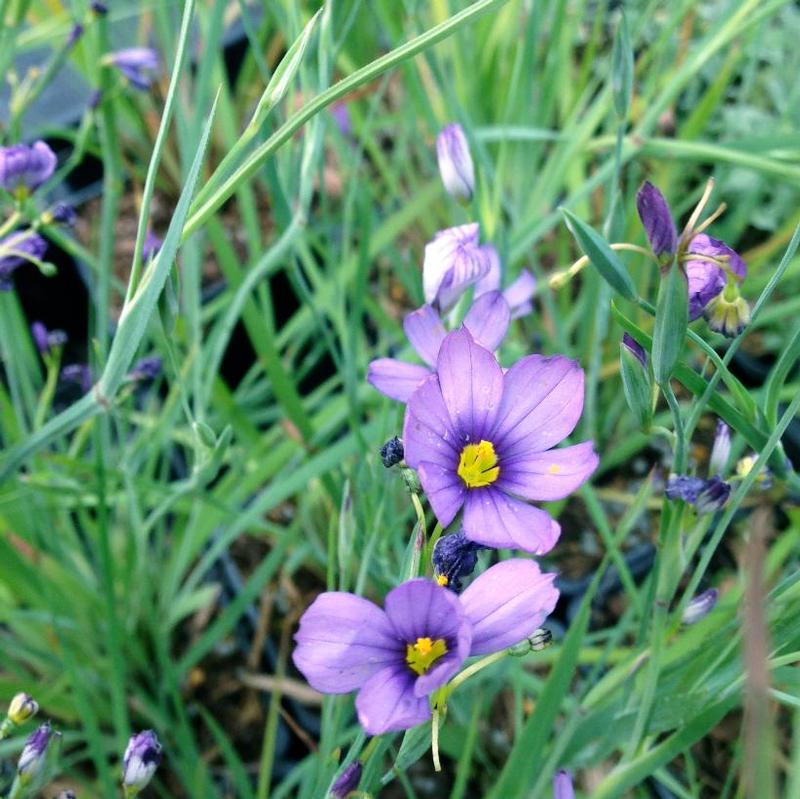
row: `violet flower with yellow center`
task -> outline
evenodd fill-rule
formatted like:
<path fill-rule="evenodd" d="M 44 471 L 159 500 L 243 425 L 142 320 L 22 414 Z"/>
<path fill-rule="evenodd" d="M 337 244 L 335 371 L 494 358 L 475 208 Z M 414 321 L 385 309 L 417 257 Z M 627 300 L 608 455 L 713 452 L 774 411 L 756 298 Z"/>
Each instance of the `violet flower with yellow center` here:
<path fill-rule="evenodd" d="M 561 532 L 556 520 L 529 502 L 562 499 L 583 484 L 595 470 L 599 461 L 591 442 L 551 449 L 573 431 L 583 409 L 584 374 L 576 362 L 562 356 L 527 355 L 504 373 L 491 352 L 479 345 L 465 327 L 448 335 L 439 349 L 436 374 L 426 379 L 408 401 L 403 436 L 406 463 L 418 471 L 420 481 L 440 524 L 446 528 L 463 508 L 462 531 L 470 541 L 496 548 L 511 547 L 542 555 L 554 546 Z"/>
<path fill-rule="evenodd" d="M 31 145 L 18 144 L 6 147 L 0 147 L 0 187 L 19 196 L 24 196 L 46 182 L 54 173 L 57 163 L 57 157 L 48 144 L 40 140 Z"/>
<path fill-rule="evenodd" d="M 405 402 L 432 372 L 435 367 L 441 345 L 447 334 L 439 316 L 431 305 L 425 305 L 406 316 L 403 323 L 405 332 L 412 346 L 426 365 L 419 365 L 391 358 L 381 358 L 371 361 L 366 379 L 379 391 L 390 398 Z M 464 324 L 478 342 L 493 351 L 504 338 L 508 328 L 510 317 L 510 306 L 499 291 L 492 291 L 482 295 L 473 303 L 464 320 Z"/>
<path fill-rule="evenodd" d="M 343 592 L 321 593 L 302 616 L 292 660 L 313 688 L 324 693 L 337 694 L 358 691 L 356 705 L 359 721 L 370 735 L 407 729 L 431 718 L 430 696 L 457 674 L 467 657 L 501 651 L 525 639 L 536 630 L 556 605 L 558 590 L 553 586 L 554 574 L 543 574 L 533 560 L 513 559 L 495 565 L 478 577 L 460 596 L 427 579 L 413 579 L 388 592 L 383 610 L 365 598 Z"/>

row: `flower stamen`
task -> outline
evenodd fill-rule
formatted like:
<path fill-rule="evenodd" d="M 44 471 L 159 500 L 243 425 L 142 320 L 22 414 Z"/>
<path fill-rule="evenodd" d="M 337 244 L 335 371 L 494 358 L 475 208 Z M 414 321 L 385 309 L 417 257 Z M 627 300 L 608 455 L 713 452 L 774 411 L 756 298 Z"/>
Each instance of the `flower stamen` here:
<path fill-rule="evenodd" d="M 434 663 L 447 653 L 448 649 L 444 639 L 439 639 L 433 640 L 428 637 L 419 637 L 414 644 L 407 644 L 406 661 L 411 670 L 420 676 L 426 674 Z"/>
<path fill-rule="evenodd" d="M 500 470 L 496 453 L 492 443 L 483 439 L 477 444 L 467 444 L 462 451 L 457 472 L 467 487 L 472 488 L 484 487 L 492 484 L 498 479 Z"/>

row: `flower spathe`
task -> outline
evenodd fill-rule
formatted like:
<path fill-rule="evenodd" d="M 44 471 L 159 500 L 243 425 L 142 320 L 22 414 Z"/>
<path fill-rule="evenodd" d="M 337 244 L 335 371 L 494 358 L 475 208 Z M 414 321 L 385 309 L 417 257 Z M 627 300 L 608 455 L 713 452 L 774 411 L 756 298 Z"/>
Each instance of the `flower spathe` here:
<path fill-rule="evenodd" d="M 452 307 L 466 290 L 486 276 L 490 272 L 493 247 L 479 244 L 479 223 L 471 223 L 440 230 L 431 242 L 426 245 L 423 266 L 423 287 L 426 304 L 436 304 L 442 311 Z"/>
<path fill-rule="evenodd" d="M 404 329 L 412 346 L 426 365 L 424 366 L 390 358 L 375 359 L 370 363 L 367 376 L 368 382 L 384 395 L 402 402 L 407 402 L 416 389 L 431 375 L 436 364 L 440 348 L 447 334 L 439 316 L 431 305 L 425 305 L 405 316 Z M 504 338 L 510 321 L 510 308 L 502 294 L 496 290 L 482 295 L 473 303 L 464 320 L 464 325 L 480 343 L 493 351 Z"/>
<path fill-rule="evenodd" d="M 564 498 L 587 480 L 599 464 L 591 442 L 551 449 L 573 431 L 583 409 L 584 374 L 576 362 L 562 356 L 527 355 L 504 373 L 491 352 L 477 344 L 466 327 L 448 334 L 439 351 L 436 370 L 408 400 L 403 433 L 406 462 L 418 471 L 420 481 L 441 525 L 446 528 L 464 508 L 462 530 L 469 540 L 488 546 L 518 548 L 540 555 L 552 549 L 560 534 L 560 526 L 544 511 L 528 503 Z"/>
<path fill-rule="evenodd" d="M 388 593 L 383 609 L 361 597 L 345 592 L 327 592 L 318 596 L 301 618 L 292 660 L 311 685 L 320 692 L 337 694 L 357 691 L 356 708 L 361 725 L 372 735 L 407 729 L 431 718 L 429 696 L 456 675 L 467 657 L 504 650 L 530 635 L 553 609 L 558 597 L 553 574 L 543 574 L 533 560 L 513 559 L 497 564 L 482 574 L 459 596 L 426 578 L 411 579 Z"/>
<path fill-rule="evenodd" d="M 470 154 L 469 147 L 463 128 L 458 123 L 452 123 L 443 128 L 437 137 L 436 146 L 438 164 L 441 178 L 446 190 L 454 199 L 465 202 L 471 201 L 473 195 L 475 182 L 473 161 Z"/>

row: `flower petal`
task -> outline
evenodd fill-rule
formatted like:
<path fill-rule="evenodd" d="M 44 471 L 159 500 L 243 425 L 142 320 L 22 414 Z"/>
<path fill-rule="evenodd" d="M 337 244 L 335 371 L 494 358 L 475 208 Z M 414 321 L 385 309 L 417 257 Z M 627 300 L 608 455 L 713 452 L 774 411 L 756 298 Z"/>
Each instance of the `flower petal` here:
<path fill-rule="evenodd" d="M 464 325 L 470 332 L 477 343 L 489 350 L 493 351 L 499 346 L 507 332 L 510 320 L 510 306 L 500 291 L 492 291 L 481 295 L 475 300 L 464 318 Z"/>
<path fill-rule="evenodd" d="M 502 465 L 504 460 L 535 451 L 543 451 L 558 443 L 571 433 L 580 417 L 583 408 L 584 372 L 575 361 L 561 356 L 546 357 L 532 354 L 520 360 L 505 373 L 502 400 L 491 436 Z"/>
<path fill-rule="evenodd" d="M 546 512 L 527 503 L 509 496 L 492 486 L 485 488 L 473 489 L 467 492 L 462 530 L 470 540 L 495 548 L 517 548 L 536 554 L 544 554 L 552 549 L 560 535 L 560 526 Z"/>
<path fill-rule="evenodd" d="M 553 584 L 556 574 L 543 574 L 535 561 L 524 559 L 511 559 L 492 566 L 471 583 L 459 598 L 472 628 L 472 641 L 470 655 L 482 655 L 499 651 L 518 643 L 533 633 L 553 610 L 560 594 Z"/>
<path fill-rule="evenodd" d="M 440 307 L 447 308 L 471 284 L 485 276 L 489 269 L 488 254 L 482 254 L 480 260 L 472 257 L 479 248 L 479 223 L 470 223 L 464 225 L 448 228 L 438 232 L 425 248 L 423 267 L 423 288 L 426 302 L 431 304 L 438 300 Z M 444 287 L 448 295 L 445 299 L 439 294 Z M 458 275 L 452 275 L 458 261 Z"/>
<path fill-rule="evenodd" d="M 441 346 L 437 363 L 437 370 L 442 396 L 460 443 L 477 442 L 485 438 L 493 428 L 503 391 L 503 373 L 491 352 L 476 343 L 468 330 L 462 328 L 449 334 Z"/>
<path fill-rule="evenodd" d="M 519 309 L 529 305 L 531 300 L 535 294 L 537 283 L 536 278 L 527 270 L 523 269 L 516 280 L 509 285 L 503 292 L 505 298 L 512 310 L 512 317 L 516 319 L 515 312 Z"/>
<path fill-rule="evenodd" d="M 488 269 L 484 277 L 476 283 L 474 295 L 477 297 L 487 292 L 499 290 L 501 283 L 501 263 L 499 254 L 496 248 L 490 244 L 483 245 L 485 255 L 487 259 Z"/>
<path fill-rule="evenodd" d="M 668 205 L 662 193 L 650 182 L 645 182 L 637 194 L 636 202 L 639 215 L 654 254 L 660 259 L 664 256 L 672 256 L 677 248 L 677 230 Z"/>
<path fill-rule="evenodd" d="M 433 374 L 428 377 L 409 399 L 404 420 L 403 441 L 406 462 L 413 468 L 418 468 L 423 461 L 432 462 L 455 473 L 460 453 L 461 442 L 457 441 L 455 429 L 445 405 L 437 376 Z"/>
<path fill-rule="evenodd" d="M 445 528 L 451 523 L 463 505 L 467 489 L 462 479 L 458 476 L 455 463 L 446 468 L 436 463 L 424 461 L 418 465 L 418 475 L 426 495 L 440 524 Z"/>
<path fill-rule="evenodd" d="M 403 324 L 404 330 L 411 344 L 422 359 L 431 367 L 435 366 L 440 347 L 446 335 L 445 329 L 437 313 L 431 306 L 426 304 L 405 316 Z"/>
<path fill-rule="evenodd" d="M 391 358 L 379 358 L 370 363 L 367 376 L 368 382 L 381 393 L 393 399 L 406 403 L 414 392 L 431 373 L 429 369 L 423 366 Z"/>
<path fill-rule="evenodd" d="M 299 629 L 295 636 L 296 646 L 293 655 L 293 661 L 312 687 L 324 693 L 345 693 L 360 687 L 373 675 L 391 663 L 404 663 L 404 642 L 399 640 L 392 625 L 383 610 L 364 598 L 346 592 L 327 592 L 319 595 L 301 617 Z"/>
<path fill-rule="evenodd" d="M 573 446 L 522 455 L 509 461 L 504 460 L 496 487 L 511 494 L 530 500 L 549 501 L 565 498 L 585 482 L 597 467 L 599 460 L 593 448 L 593 442 L 589 441 Z"/>
<path fill-rule="evenodd" d="M 428 697 L 421 698 L 414 695 L 414 683 L 413 674 L 403 666 L 386 667 L 366 682 L 357 695 L 355 704 L 360 723 L 370 735 L 375 735 L 408 729 L 428 720 L 431 716 Z"/>

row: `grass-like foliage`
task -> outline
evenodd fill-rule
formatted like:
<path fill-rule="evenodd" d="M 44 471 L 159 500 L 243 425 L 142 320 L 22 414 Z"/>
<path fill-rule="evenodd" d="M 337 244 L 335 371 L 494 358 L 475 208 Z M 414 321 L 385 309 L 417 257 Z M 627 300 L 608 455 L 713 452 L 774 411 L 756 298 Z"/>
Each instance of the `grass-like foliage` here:
<path fill-rule="evenodd" d="M 800 512 L 800 372 L 800 110 L 800 9 L 790 0 L 124 0 L 0 0 L 0 278 L 0 709 L 0 795 L 218 797 L 486 797 L 490 799 L 656 797 L 800 797 Z M 376 661 L 395 675 L 375 689 Z"/>

